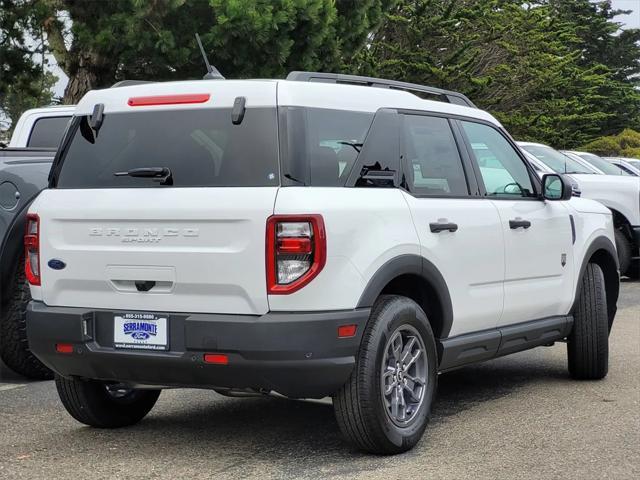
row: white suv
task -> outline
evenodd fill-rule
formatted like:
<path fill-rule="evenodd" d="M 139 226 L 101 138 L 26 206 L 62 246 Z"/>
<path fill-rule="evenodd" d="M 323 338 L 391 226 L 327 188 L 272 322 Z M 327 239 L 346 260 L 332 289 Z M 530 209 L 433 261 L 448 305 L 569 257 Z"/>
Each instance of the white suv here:
<path fill-rule="evenodd" d="M 277 392 L 295 398 L 332 396 L 338 422 L 345 436 L 360 448 L 370 452 L 395 453 L 411 449 L 421 438 L 429 417 L 440 372 L 557 341 L 567 340 L 569 373 L 577 379 L 603 379 L 608 369 L 608 334 L 615 316 L 619 282 L 611 212 L 595 201 L 571 198 L 571 188 L 558 173 L 539 179 L 502 126 L 460 94 L 379 79 L 295 72 L 287 80 L 197 81 L 152 84 L 89 92 L 81 101 L 51 172 L 50 185 L 31 206 L 26 231 L 26 273 L 33 297 L 26 319 L 31 350 L 55 372 L 59 394 L 70 415 L 88 425 L 113 428 L 136 423 L 150 411 L 163 387 L 206 387 L 224 394 Z M 445 102 L 421 99 L 414 92 L 440 96 Z"/>

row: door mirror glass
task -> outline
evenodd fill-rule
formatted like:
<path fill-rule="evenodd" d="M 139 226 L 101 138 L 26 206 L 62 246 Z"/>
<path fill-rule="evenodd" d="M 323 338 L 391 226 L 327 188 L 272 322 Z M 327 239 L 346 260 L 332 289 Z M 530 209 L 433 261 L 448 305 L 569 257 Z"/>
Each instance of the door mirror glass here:
<path fill-rule="evenodd" d="M 569 200 L 572 195 L 572 189 L 570 183 L 564 180 L 560 174 L 547 174 L 542 178 L 543 190 L 543 197 L 547 200 Z"/>

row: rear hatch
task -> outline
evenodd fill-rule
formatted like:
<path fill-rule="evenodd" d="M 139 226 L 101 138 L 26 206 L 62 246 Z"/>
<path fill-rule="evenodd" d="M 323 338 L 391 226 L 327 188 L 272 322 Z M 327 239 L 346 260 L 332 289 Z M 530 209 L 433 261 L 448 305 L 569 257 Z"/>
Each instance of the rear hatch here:
<path fill-rule="evenodd" d="M 42 299 L 48 305 L 148 311 L 259 314 L 268 311 L 265 274 L 265 222 L 272 213 L 279 182 L 277 124 L 275 101 L 275 83 L 251 84 L 253 89 L 261 88 L 261 106 L 251 106 L 251 97 L 247 95 L 247 107 L 240 124 L 232 109 L 234 98 L 243 95 L 242 82 L 220 82 L 213 93 L 197 97 L 198 105 L 149 105 L 148 97 L 143 97 L 141 110 L 131 106 L 113 109 L 107 103 L 98 129 L 90 114 L 78 116 L 74 121 L 71 140 L 53 171 L 52 188 L 44 191 L 30 210 L 40 216 L 40 258 L 42 270 Z M 149 168 L 159 168 L 158 178 L 133 176 L 132 169 L 146 168 L 141 175 L 151 175 Z"/>

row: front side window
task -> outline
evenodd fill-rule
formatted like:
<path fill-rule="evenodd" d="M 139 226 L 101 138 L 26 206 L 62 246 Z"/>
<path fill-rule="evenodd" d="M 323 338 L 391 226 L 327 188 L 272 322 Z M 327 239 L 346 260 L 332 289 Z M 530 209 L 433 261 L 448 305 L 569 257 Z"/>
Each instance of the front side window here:
<path fill-rule="evenodd" d="M 511 198 L 524 197 L 531 197 L 535 195 L 528 169 L 516 151 L 506 139 L 494 128 L 484 124 L 462 121 L 463 129 L 469 141 L 476 161 L 479 167 L 486 191 L 486 196 Z"/>
<path fill-rule="evenodd" d="M 464 196 L 469 194 L 466 178 L 458 148 L 448 120 L 444 118 L 418 115 L 405 115 L 403 125 L 403 153 L 405 160 L 405 180 L 410 192 L 421 195 L 440 196 Z"/>

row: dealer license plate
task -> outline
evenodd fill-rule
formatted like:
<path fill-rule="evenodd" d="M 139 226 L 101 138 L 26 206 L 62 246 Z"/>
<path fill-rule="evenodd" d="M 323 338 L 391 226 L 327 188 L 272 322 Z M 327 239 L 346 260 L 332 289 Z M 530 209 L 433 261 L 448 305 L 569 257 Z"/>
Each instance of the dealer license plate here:
<path fill-rule="evenodd" d="M 168 321 L 166 316 L 149 313 L 130 312 L 130 313 L 118 314 L 114 315 L 114 348 L 128 349 L 166 350 L 168 346 L 167 335 L 167 325 Z"/>

